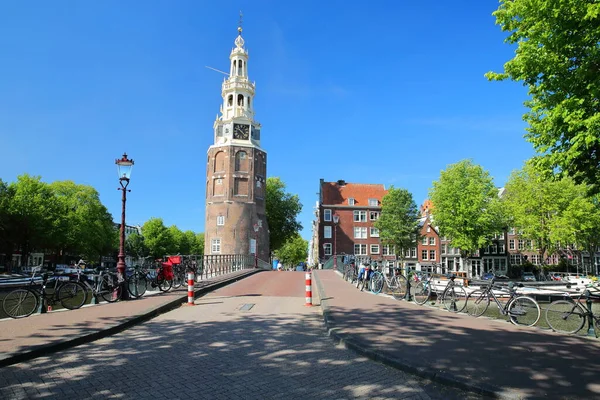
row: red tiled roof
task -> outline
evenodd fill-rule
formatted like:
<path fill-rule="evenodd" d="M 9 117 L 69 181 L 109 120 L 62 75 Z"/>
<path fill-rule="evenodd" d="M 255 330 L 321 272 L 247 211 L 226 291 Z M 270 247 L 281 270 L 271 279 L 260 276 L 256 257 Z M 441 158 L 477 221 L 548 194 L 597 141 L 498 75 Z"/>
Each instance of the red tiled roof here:
<path fill-rule="evenodd" d="M 368 199 L 377 199 L 380 207 L 381 205 L 381 201 L 387 192 L 383 184 L 367 184 L 347 183 L 340 185 L 336 182 L 323 182 L 321 186 L 322 202 L 325 205 L 339 205 L 348 206 L 348 198 L 354 198 L 356 206 L 364 207 L 369 206 Z"/>

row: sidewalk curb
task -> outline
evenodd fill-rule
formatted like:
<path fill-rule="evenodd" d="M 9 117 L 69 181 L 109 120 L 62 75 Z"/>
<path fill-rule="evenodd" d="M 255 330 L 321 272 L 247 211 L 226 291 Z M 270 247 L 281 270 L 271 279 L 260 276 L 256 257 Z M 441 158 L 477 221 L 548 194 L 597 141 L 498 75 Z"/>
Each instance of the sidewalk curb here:
<path fill-rule="evenodd" d="M 364 341 L 357 339 L 351 335 L 339 332 L 340 329 L 335 325 L 335 319 L 329 309 L 327 297 L 317 273 L 313 275 L 319 297 L 321 298 L 321 309 L 323 316 L 324 324 L 328 334 L 335 342 L 342 345 L 346 348 L 366 357 L 383 364 L 437 383 L 482 395 L 498 399 L 509 400 L 522 399 L 523 395 L 488 384 L 472 382 L 474 383 L 467 382 L 453 374 L 438 370 L 430 366 L 426 367 L 416 365 L 407 360 L 389 356 L 380 351 L 370 348 Z"/>
<path fill-rule="evenodd" d="M 147 321 L 159 315 L 170 311 L 180 307 L 184 303 L 188 303 L 187 290 L 180 297 L 159 306 L 150 309 L 142 313 L 129 318 L 115 325 L 99 331 L 90 333 L 65 341 L 36 346 L 17 354 L 10 355 L 6 358 L 0 359 L 0 368 L 27 361 L 53 353 L 98 340 L 110 336 Z M 260 269 L 251 269 L 246 274 L 242 274 L 205 286 L 194 291 L 194 299 L 212 291 L 250 276 L 263 271 Z"/>

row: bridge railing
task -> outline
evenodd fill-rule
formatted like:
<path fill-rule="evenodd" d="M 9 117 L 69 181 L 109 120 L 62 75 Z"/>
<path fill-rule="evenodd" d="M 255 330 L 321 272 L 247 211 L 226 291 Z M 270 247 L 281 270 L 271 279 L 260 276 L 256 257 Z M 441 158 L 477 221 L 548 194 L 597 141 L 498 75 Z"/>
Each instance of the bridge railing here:
<path fill-rule="evenodd" d="M 255 266 L 255 260 L 254 255 L 226 254 L 222 255 L 178 255 L 181 259 L 181 263 L 187 270 L 191 269 L 195 272 L 196 276 L 205 279 L 246 269 L 253 269 Z M 270 269 L 270 264 L 262 260 L 258 259 L 258 268 L 263 269 Z M 163 260 L 168 260 L 170 256 L 165 256 Z"/>

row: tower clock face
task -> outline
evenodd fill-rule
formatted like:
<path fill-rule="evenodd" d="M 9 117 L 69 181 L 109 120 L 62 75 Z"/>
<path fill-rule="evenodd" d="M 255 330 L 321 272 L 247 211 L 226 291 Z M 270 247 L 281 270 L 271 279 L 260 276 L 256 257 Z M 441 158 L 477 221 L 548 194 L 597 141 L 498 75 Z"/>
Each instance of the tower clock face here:
<path fill-rule="evenodd" d="M 249 136 L 249 131 L 250 127 L 249 125 L 241 124 L 234 124 L 233 131 L 233 138 L 235 139 L 248 140 Z"/>

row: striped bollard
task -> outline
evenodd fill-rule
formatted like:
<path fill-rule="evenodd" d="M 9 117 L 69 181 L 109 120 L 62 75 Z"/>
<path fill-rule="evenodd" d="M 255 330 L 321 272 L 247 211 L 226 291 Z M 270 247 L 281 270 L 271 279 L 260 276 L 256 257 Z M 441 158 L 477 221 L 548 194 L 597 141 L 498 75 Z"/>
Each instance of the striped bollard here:
<path fill-rule="evenodd" d="M 192 272 L 188 272 L 187 276 L 188 280 L 188 305 L 194 305 L 194 273 Z"/>
<path fill-rule="evenodd" d="M 312 306 L 312 289 L 311 276 L 311 272 L 306 272 L 305 277 L 306 292 L 305 297 L 306 295 L 306 301 L 305 306 Z"/>

